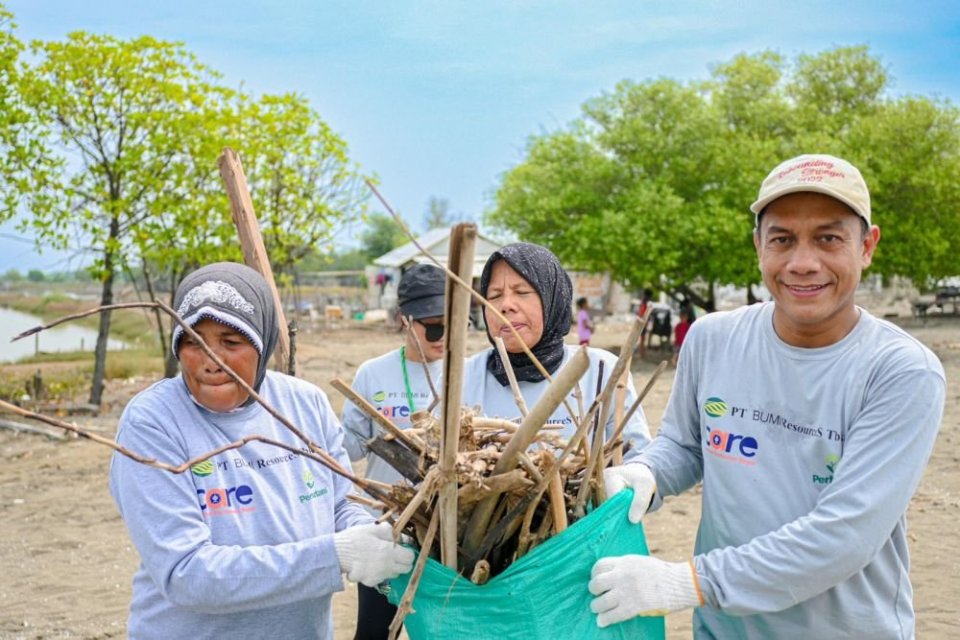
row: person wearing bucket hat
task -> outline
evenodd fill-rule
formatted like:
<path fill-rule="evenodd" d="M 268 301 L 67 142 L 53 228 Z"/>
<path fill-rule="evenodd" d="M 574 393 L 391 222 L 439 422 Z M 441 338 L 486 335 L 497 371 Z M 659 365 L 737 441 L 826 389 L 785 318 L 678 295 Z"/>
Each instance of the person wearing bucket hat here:
<path fill-rule="evenodd" d="M 636 555 L 602 558 L 595 564 L 588 588 L 596 596 L 591 605 L 601 627 L 639 615 L 658 615 L 694 607 L 694 637 L 914 638 L 915 629 L 905 513 L 930 455 L 944 411 L 945 373 L 936 355 L 909 334 L 855 304 L 854 293 L 881 237 L 873 222 L 869 192 L 863 176 L 850 162 L 830 155 L 801 155 L 781 163 L 767 175 L 751 208 L 755 217 L 754 242 L 762 278 L 774 300 L 704 316 L 690 327 L 680 354 L 674 385 L 657 437 L 634 461 L 605 471 L 607 490 L 634 489 L 629 519 L 637 522 L 669 497 L 703 482 L 701 517 L 693 559 L 683 563 Z"/>
<path fill-rule="evenodd" d="M 446 275 L 442 269 L 428 264 L 417 264 L 402 274 L 398 287 L 398 315 L 402 325 L 408 326 L 402 346 L 362 363 L 356 372 L 352 385 L 353 389 L 402 429 L 410 428 L 412 414 L 428 409 L 434 399 L 431 384 L 438 390 L 442 373 Z M 372 420 L 353 403 L 346 399 L 342 413 L 342 421 L 345 428 L 345 445 L 352 460 L 366 459 L 366 478 L 391 484 L 401 481 L 400 475 L 392 466 L 367 448 L 366 442 L 380 433 Z M 358 583 L 357 640 L 386 639 L 396 608 L 376 589 Z"/>
<path fill-rule="evenodd" d="M 178 325 L 172 334 L 171 349 L 180 362 L 181 375 L 157 382 L 133 398 L 122 413 L 116 441 L 130 451 L 175 465 L 215 450 L 223 451 L 178 474 L 142 465 L 118 453 L 110 461 L 110 490 L 141 559 L 135 575 L 126 635 L 133 638 L 208 637 L 333 638 L 332 593 L 343 589 L 343 575 L 372 585 L 410 570 L 414 553 L 394 543 L 389 525 L 377 525 L 366 511 L 348 500 L 351 481 L 287 449 L 256 440 L 225 451 L 226 446 L 255 434 L 297 449 L 306 445 L 260 405 Z M 214 263 L 186 276 L 175 294 L 175 310 L 219 358 L 271 406 L 303 430 L 309 439 L 349 469 L 342 429 L 324 393 L 314 385 L 266 368 L 278 339 L 277 315 L 269 285 L 257 271 L 236 263 Z"/>

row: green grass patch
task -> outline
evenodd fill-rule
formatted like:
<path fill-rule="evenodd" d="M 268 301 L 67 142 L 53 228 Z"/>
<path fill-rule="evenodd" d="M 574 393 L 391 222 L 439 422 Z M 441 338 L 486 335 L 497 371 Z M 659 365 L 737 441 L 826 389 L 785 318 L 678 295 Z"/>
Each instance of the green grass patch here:
<path fill-rule="evenodd" d="M 156 349 L 131 349 L 119 351 L 112 351 L 108 353 L 105 370 L 105 378 L 110 379 L 123 379 L 135 377 L 154 377 L 159 379 L 163 374 L 164 365 L 163 358 Z M 92 377 L 92 360 L 91 358 L 90 372 Z"/>
<path fill-rule="evenodd" d="M 47 401 L 68 401 L 88 393 L 91 387 L 94 364 L 93 353 L 84 351 L 41 354 L 25 358 L 17 362 L 16 367 L 0 368 L 0 400 L 17 401 L 25 395 L 32 396 L 34 372 L 40 371 Z M 163 359 L 157 350 L 130 349 L 108 352 L 105 369 L 105 379 L 126 379 L 135 377 L 160 378 L 163 374 Z M 18 365 L 37 365 L 28 368 Z"/>

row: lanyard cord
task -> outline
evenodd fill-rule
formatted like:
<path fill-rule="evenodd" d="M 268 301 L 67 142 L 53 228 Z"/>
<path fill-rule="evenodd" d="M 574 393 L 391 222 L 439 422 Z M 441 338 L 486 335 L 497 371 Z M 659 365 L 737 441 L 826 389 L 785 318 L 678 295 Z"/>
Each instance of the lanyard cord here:
<path fill-rule="evenodd" d="M 400 357 L 407 398 L 411 416 L 412 416 L 415 411 L 413 396 L 409 380 L 405 354 L 405 346 L 400 347 Z"/>

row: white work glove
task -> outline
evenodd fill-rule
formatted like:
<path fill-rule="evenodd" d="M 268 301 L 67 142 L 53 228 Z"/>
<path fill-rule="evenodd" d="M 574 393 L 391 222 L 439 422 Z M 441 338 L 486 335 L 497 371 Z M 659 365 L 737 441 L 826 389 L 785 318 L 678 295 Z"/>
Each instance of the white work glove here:
<path fill-rule="evenodd" d="M 668 613 L 702 605 L 703 601 L 696 575 L 692 562 L 675 563 L 662 561 L 650 556 L 625 555 L 623 556 L 602 558 L 594 564 L 588 586 L 590 593 L 596 596 L 591 602 L 591 611 L 598 614 L 597 625 L 601 628 L 639 616 L 662 616 Z"/>
<path fill-rule="evenodd" d="M 650 505 L 656 489 L 655 479 L 651 470 L 646 465 L 639 463 L 635 463 L 605 468 L 603 473 L 605 489 L 607 496 L 612 496 L 626 488 L 633 488 L 634 494 L 628 513 L 628 520 L 634 524 L 640 523 Z"/>
<path fill-rule="evenodd" d="M 392 527 L 385 523 L 358 525 L 334 534 L 334 547 L 342 570 L 349 580 L 373 587 L 388 579 L 410 571 L 414 560 L 413 551 L 394 543 L 392 537 Z"/>

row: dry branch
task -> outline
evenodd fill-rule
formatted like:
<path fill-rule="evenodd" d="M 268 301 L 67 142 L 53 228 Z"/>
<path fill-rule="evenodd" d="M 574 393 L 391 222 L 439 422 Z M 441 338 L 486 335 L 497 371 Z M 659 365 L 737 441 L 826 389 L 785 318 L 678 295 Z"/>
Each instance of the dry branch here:
<path fill-rule="evenodd" d="M 291 367 L 291 356 L 290 341 L 281 301 L 255 212 L 245 176 L 239 156 L 231 148 L 225 148 L 218 159 L 219 170 L 230 202 L 233 219 L 236 226 L 245 263 L 259 272 L 265 279 L 271 291 L 276 309 L 280 329 L 279 339 L 274 357 L 275 368 L 296 376 L 295 367 Z"/>

